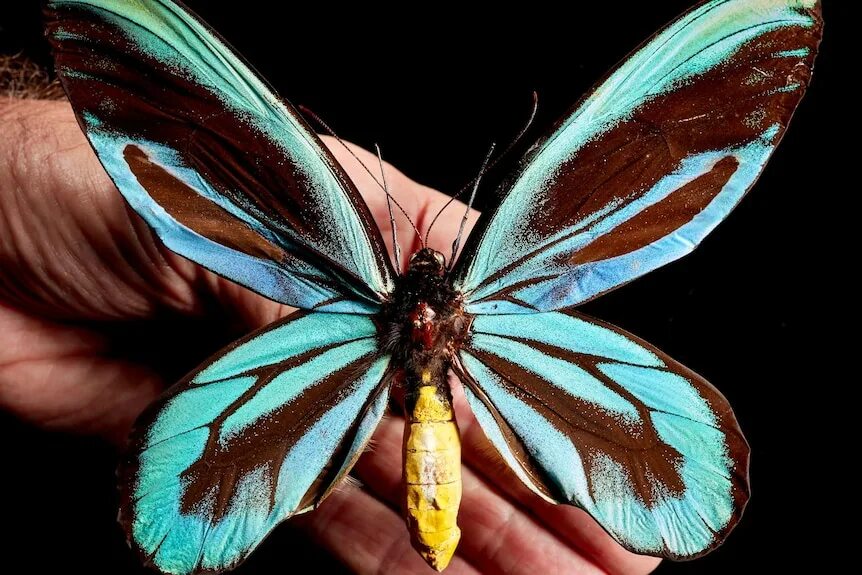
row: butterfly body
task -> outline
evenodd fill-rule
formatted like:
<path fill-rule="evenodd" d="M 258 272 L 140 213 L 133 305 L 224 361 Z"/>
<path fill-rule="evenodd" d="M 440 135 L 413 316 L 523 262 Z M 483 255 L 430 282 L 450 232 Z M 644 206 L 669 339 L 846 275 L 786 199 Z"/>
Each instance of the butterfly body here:
<path fill-rule="evenodd" d="M 405 431 L 404 435 L 403 464 L 404 493 L 403 506 L 413 545 L 432 567 L 441 571 L 449 563 L 460 538 L 457 516 L 461 495 L 461 476 L 460 439 L 452 405 L 452 398 L 448 382 L 448 374 L 459 347 L 468 336 L 470 320 L 463 308 L 463 298 L 451 285 L 442 254 L 432 249 L 424 248 L 412 254 L 407 272 L 397 279 L 391 300 L 384 305 L 379 319 L 384 342 L 382 347 L 392 354 L 394 365 L 399 367 L 399 382 L 404 392 Z"/>
<path fill-rule="evenodd" d="M 702 0 L 635 50 L 524 156 L 501 190 L 498 206 L 483 213 L 453 266 L 431 248 L 417 251 L 404 274 L 397 274 L 364 197 L 296 109 L 277 96 L 217 34 L 176 0 L 47 0 L 48 29 L 61 79 L 84 132 L 122 195 L 167 247 L 211 271 L 298 311 L 230 345 L 168 390 L 139 419 L 120 469 L 121 523 L 145 562 L 168 574 L 217 573 L 237 566 L 281 521 L 316 508 L 352 469 L 385 414 L 394 384 L 404 391 L 404 510 L 413 545 L 432 567 L 444 569 L 459 542 L 460 445 L 448 377 L 460 379 L 467 404 L 490 445 L 524 485 L 546 501 L 580 507 L 629 551 L 676 559 L 693 559 L 717 547 L 739 521 L 749 496 L 747 444 L 728 402 L 709 382 L 654 347 L 619 328 L 579 313 L 577 306 L 689 253 L 723 220 L 754 184 L 782 137 L 809 82 L 823 27 L 819 0 Z"/>

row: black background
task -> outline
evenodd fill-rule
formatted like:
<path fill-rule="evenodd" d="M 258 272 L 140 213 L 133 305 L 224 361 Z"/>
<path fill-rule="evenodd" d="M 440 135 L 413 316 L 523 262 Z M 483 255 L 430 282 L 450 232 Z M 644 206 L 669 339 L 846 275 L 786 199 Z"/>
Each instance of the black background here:
<path fill-rule="evenodd" d="M 812 543 L 813 533 L 825 531 L 808 496 L 818 434 L 827 422 L 829 394 L 815 393 L 832 382 L 808 378 L 818 357 L 810 350 L 825 332 L 811 325 L 828 281 L 828 267 L 818 263 L 829 238 L 818 239 L 836 207 L 824 177 L 837 172 L 832 130 L 847 123 L 840 102 L 839 51 L 833 46 L 843 19 L 826 4 L 826 34 L 813 83 L 785 139 L 755 189 L 696 253 L 585 306 L 586 311 L 634 332 L 708 378 L 727 395 L 752 446 L 753 497 L 743 521 L 721 549 L 691 564 L 662 564 L 659 573 L 728 573 L 761 560 L 777 571 L 821 560 L 828 552 Z M 598 2 L 560 10 L 529 1 L 511 9 L 470 7 L 471 16 L 435 3 L 384 9 L 363 3 L 347 10 L 323 3 L 275 16 L 263 0 L 245 0 L 230 9 L 188 1 L 225 36 L 292 102 L 307 105 L 349 140 L 366 147 L 379 143 L 386 159 L 417 181 L 451 193 L 474 175 L 491 141 L 508 141 L 528 115 L 533 89 L 539 93 L 540 108 L 530 140 L 538 136 L 617 60 L 691 3 L 684 0 L 642 3 Z M 11 530 L 2 540 L 2 549 L 40 570 L 139 573 L 115 522 L 114 451 L 96 440 L 39 432 L 0 414 L 2 521 Z M 288 526 L 278 530 L 238 573 L 290 572 L 290 553 L 312 553 L 323 572 L 337 567 Z M 24 49 L 38 58 L 46 58 L 35 5 L 24 1 L 12 12 L 0 7 L 0 51 Z M 208 340 L 189 348 L 176 372 L 193 367 L 221 343 Z M 494 203 L 488 187 L 479 207 Z"/>

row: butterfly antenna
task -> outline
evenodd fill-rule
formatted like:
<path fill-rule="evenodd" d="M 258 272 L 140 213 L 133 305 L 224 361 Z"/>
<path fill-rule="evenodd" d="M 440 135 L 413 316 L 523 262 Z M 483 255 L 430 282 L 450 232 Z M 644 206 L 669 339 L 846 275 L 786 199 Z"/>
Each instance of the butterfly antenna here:
<path fill-rule="evenodd" d="M 506 157 L 525 135 L 534 121 L 537 112 L 538 104 L 538 94 L 534 91 L 532 95 L 533 99 L 531 112 L 527 121 L 503 152 L 491 161 L 489 163 L 485 171 L 487 172 L 496 166 L 502 159 Z M 468 189 L 475 184 L 477 177 L 469 181 L 441 207 L 432 220 L 431 223 L 427 229 L 424 242 L 427 244 L 431 229 L 445 210 L 457 199 L 461 197 Z"/>
<path fill-rule="evenodd" d="M 468 203 L 461 221 L 458 233 L 452 245 L 452 252 L 449 263 L 448 269 L 451 270 L 460 246 L 462 236 L 473 204 L 476 196 L 479 185 L 483 176 L 489 168 L 489 163 L 495 149 L 493 142 L 484 160 L 478 175 L 474 180 L 474 183 Z"/>
<path fill-rule="evenodd" d="M 392 197 L 388 190 L 388 185 L 387 183 L 382 155 L 379 145 L 375 144 L 374 146 L 377 154 L 383 187 L 387 197 L 387 205 L 391 228 L 394 255 L 396 264 L 396 273 L 400 275 L 401 263 L 401 252 L 397 234 L 397 227 L 394 216 L 392 204 Z"/>
<path fill-rule="evenodd" d="M 385 187 L 370 169 L 340 137 L 316 114 L 308 108 L 300 104 L 298 108 L 302 113 L 308 116 L 323 128 L 325 132 L 336 140 L 357 162 L 361 166 L 377 185 L 387 195 L 387 201 L 391 201 L 405 216 L 419 239 L 423 238 L 415 224 L 401 204 L 391 195 Z"/>

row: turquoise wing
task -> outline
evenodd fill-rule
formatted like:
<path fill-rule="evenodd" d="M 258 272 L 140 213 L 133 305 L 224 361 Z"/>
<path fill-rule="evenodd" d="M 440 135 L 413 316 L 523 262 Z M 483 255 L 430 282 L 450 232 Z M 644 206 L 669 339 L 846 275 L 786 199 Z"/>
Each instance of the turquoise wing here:
<path fill-rule="evenodd" d="M 726 399 L 706 381 L 648 344 L 608 324 L 571 312 L 476 316 L 470 342 L 461 353 L 459 374 L 465 385 L 465 395 L 484 433 L 506 462 L 529 488 L 550 501 L 582 507 L 626 548 L 638 553 L 681 559 L 698 557 L 720 544 L 739 519 L 748 498 L 748 447 Z"/>
<path fill-rule="evenodd" d="M 169 0 L 51 0 L 47 2 L 47 34 L 53 46 L 57 71 L 82 127 L 105 168 L 131 207 L 146 221 L 168 248 L 273 300 L 299 308 L 371 314 L 392 287 L 393 272 L 380 233 L 358 191 L 326 148 L 290 105 L 281 100 L 219 36 L 179 4 Z"/>
<path fill-rule="evenodd" d="M 818 0 L 714 0 L 702 3 L 676 20 L 630 55 L 565 118 L 546 140 L 534 147 L 507 188 L 501 205 L 479 222 L 454 270 L 456 287 L 464 294 L 470 313 L 520 313 L 557 310 L 582 303 L 689 253 L 723 220 L 754 183 L 778 143 L 807 86 L 823 28 Z"/>
<path fill-rule="evenodd" d="M 122 498 L 120 517 L 132 544 L 148 564 L 165 573 L 184 574 L 221 571 L 238 565 L 282 520 L 315 507 L 353 466 L 385 411 L 389 396 L 388 357 L 378 353 L 375 325 L 368 315 L 300 311 L 226 348 L 170 390 L 143 414 L 138 422 L 127 457 L 120 467 Z"/>

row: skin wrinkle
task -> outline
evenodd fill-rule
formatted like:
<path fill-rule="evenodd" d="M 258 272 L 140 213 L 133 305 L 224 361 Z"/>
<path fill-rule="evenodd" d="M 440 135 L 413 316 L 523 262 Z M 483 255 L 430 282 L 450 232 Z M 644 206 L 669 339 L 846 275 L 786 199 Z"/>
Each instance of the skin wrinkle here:
<path fill-rule="evenodd" d="M 118 430 L 131 423 L 128 415 L 129 409 L 157 392 L 159 385 L 157 376 L 142 369 L 134 368 L 134 374 L 124 373 L 123 366 L 117 366 L 112 361 L 81 353 L 40 359 L 31 359 L 0 370 L 0 405 L 15 412 L 26 411 L 24 419 L 49 429 L 62 430 L 73 428 L 80 433 L 105 435 L 121 442 L 125 435 Z M 94 389 L 91 397 L 83 402 L 78 409 L 71 411 L 60 396 L 56 402 L 45 402 L 42 398 L 55 395 L 69 389 L 74 377 L 95 382 L 99 386 Z M 135 385 L 122 389 L 119 379 L 127 379 L 130 375 L 134 376 Z M 18 381 L 27 381 L 27 386 L 14 385 Z"/>
<path fill-rule="evenodd" d="M 90 153 L 62 180 L 75 185 L 54 189 L 40 178 L 55 182 L 50 170 L 41 172 L 20 189 L 21 198 L 36 202 L 40 194 L 63 192 L 77 210 L 63 209 L 61 213 L 73 219 L 58 222 L 83 228 L 92 234 L 81 256 L 97 258 L 92 263 L 104 267 L 103 250 L 117 242 L 135 248 L 124 255 L 137 281 L 129 283 L 117 275 L 117 262 L 97 270 L 104 276 L 121 280 L 104 296 L 130 319 L 148 317 L 154 310 L 167 309 L 190 319 L 215 310 L 242 318 L 248 326 L 260 326 L 287 313 L 288 307 L 268 301 L 177 256 L 156 242 L 142 222 L 130 216 L 116 191 L 108 185 L 103 190 L 96 161 Z M 0 393 L 26 397 L 30 405 L 2 406 L 42 426 L 35 408 L 56 410 L 50 414 L 52 423 L 77 432 L 98 433 L 120 443 L 137 412 L 150 401 L 165 381 L 145 366 L 118 358 L 103 358 L 94 350 L 94 360 L 79 368 L 61 367 L 65 380 L 47 381 L 44 372 L 23 386 L 18 376 L 9 381 L 0 373 Z M 317 512 L 298 518 L 294 523 L 311 529 L 315 522 L 323 519 L 329 506 L 339 503 L 338 516 L 326 527 L 324 546 L 361 573 L 373 573 L 380 563 L 378 554 L 394 540 L 404 547 L 403 559 L 406 573 L 428 573 L 420 558 L 411 553 L 402 518 L 384 503 L 355 488 L 346 487 L 333 493 Z M 9 311 L 23 318 L 40 318 L 29 341 L 55 341 L 65 328 L 49 318 L 81 319 L 57 301 L 29 301 L 30 310 L 14 304 Z M 449 197 L 414 184 L 396 169 L 386 167 L 391 191 L 409 209 L 416 205 L 416 213 L 435 212 Z M 71 118 L 68 105 L 32 102 L 24 115 L 41 119 L 60 131 L 55 140 L 47 139 L 48 144 L 74 149 L 69 140 L 84 140 Z M 388 227 L 383 192 L 358 171 L 353 175 L 381 224 Z M 442 218 L 432 233 L 431 244 L 447 253 L 461 210 L 451 206 L 453 219 Z M 399 455 L 393 456 L 379 441 L 377 449 L 362 456 L 361 464 L 400 473 Z M 629 555 L 633 564 L 625 573 L 648 573 L 659 560 Z M 349 539 L 370 542 L 362 551 L 362 564 L 351 563 Z M 550 545 L 558 536 L 532 520 L 524 524 Z M 456 575 L 478 573 L 469 565 L 457 555 L 448 571 Z M 1 306 L 11 304 L 7 287 L 0 281 L 0 328 L 8 324 Z M 381 535 L 374 540 L 363 539 L 370 518 L 378 518 Z M 494 500 L 505 501 L 478 478 L 471 489 L 478 494 L 493 493 Z M 0 171 L 0 217 L 10 218 L 3 201 L 7 184 Z M 569 539 L 579 540 L 579 532 L 592 533 L 571 522 L 560 528 L 573 531 Z M 346 166 L 356 170 L 347 153 L 337 148 L 333 152 Z M 471 421 L 463 416 L 459 421 L 463 433 L 474 434 Z M 603 544 L 619 553 L 626 553 L 601 532 Z M 43 360 L 55 362 L 62 353 L 46 349 Z M 90 205 L 80 200 L 81 190 L 92 187 Z M 477 469 L 485 466 L 470 453 L 464 458 Z M 582 555 L 576 548 L 554 543 L 568 554 Z M 2 340 L 13 336 L 0 329 L 0 350 L 9 350 Z M 30 252 L 24 252 L 17 265 L 32 264 Z M 561 507 L 567 517 L 581 517 L 581 511 Z M 77 421 L 58 416 L 64 412 L 83 416 Z M 519 568 L 529 573 L 533 560 L 527 559 Z M 376 160 L 365 151 L 357 152 L 370 164 Z M 464 411 L 463 399 L 456 394 L 456 410 Z M 51 236 L 40 235 L 27 241 L 52 241 Z M 154 339 L 147 344 L 160 351 L 163 343 Z M 408 229 L 402 215 L 395 214 L 402 230 Z M 8 112 L 0 103 L 0 118 L 9 119 Z M 542 507 L 535 504 L 528 508 L 531 513 L 542 512 Z M 179 296 L 159 294 L 170 289 L 179 290 Z M 10 157 L 1 141 L 0 157 Z M 0 244 L 0 258 L 4 258 L 8 249 Z M 341 538 L 330 532 L 340 524 Z M 400 424 L 387 417 L 384 425 Z M 90 281 L 85 278 L 67 278 L 79 282 Z M 495 565 L 484 571 L 500 572 Z M 101 310 L 84 310 L 89 316 Z M 69 273 L 83 273 L 75 266 Z M 99 233 L 109 237 L 99 242 Z M 495 467 L 486 476 L 496 476 Z M 401 453 L 398 441 L 394 452 Z M 21 281 L 33 282 L 29 275 Z M 92 225 L 98 219 L 103 225 Z"/>
<path fill-rule="evenodd" d="M 22 262 L 27 259 L 27 253 L 35 252 L 38 256 L 44 250 L 27 231 L 24 221 L 29 217 L 33 217 L 33 211 L 22 201 L 24 186 L 19 182 L 23 182 L 25 177 L 16 177 L 13 173 L 12 184 L 15 193 L 7 194 L 12 204 L 9 209 L 10 219 L 9 229 L 11 237 L 9 244 L 11 251 L 9 259 L 12 263 Z M 32 269 L 26 271 L 36 281 L 36 285 L 31 287 L 32 293 L 19 292 L 19 287 L 13 284 L 12 289 L 18 292 L 19 297 L 25 300 L 49 299 L 50 294 L 46 289 L 44 281 L 40 281 L 40 275 L 44 273 L 44 265 L 37 265 Z M 41 264 L 45 260 L 37 257 L 37 264 Z M 14 214 L 20 214 L 21 220 L 15 219 Z"/>
<path fill-rule="evenodd" d="M 501 555 L 501 552 L 505 551 L 506 535 L 510 530 L 518 527 L 514 524 L 518 518 L 516 515 L 516 508 L 512 506 L 501 510 L 501 514 L 495 518 L 495 523 L 499 524 L 503 528 L 495 530 L 498 537 L 489 538 L 480 549 L 477 550 L 477 554 L 486 558 L 487 561 L 493 563 L 495 559 Z M 510 573 L 512 569 L 506 569 L 505 572 Z"/>
<path fill-rule="evenodd" d="M 404 546 L 398 538 L 391 540 L 389 547 L 381 554 L 381 558 L 378 566 L 375 575 L 388 575 L 392 573 L 393 567 L 401 563 L 406 559 L 407 553 L 416 554 L 412 548 Z"/>
<path fill-rule="evenodd" d="M 25 351 L 21 352 L 23 356 L 16 356 L 16 351 L 13 347 L 13 352 L 0 354 L 0 376 L 2 376 L 4 370 L 14 368 L 28 363 L 46 360 L 46 356 L 42 356 L 38 354 L 29 354 Z M 78 358 L 84 358 L 96 352 L 104 346 L 82 346 L 78 349 L 63 350 L 47 357 L 48 358 L 61 361 Z"/>
<path fill-rule="evenodd" d="M 115 219 L 100 209 L 100 204 L 83 191 L 88 188 L 95 189 L 105 186 L 104 177 L 92 170 L 86 177 L 86 188 L 82 188 L 75 198 L 75 203 L 80 206 L 83 213 L 91 209 L 101 216 L 95 221 L 95 225 L 81 225 L 81 238 L 74 237 L 69 230 L 60 229 L 68 238 L 68 242 L 64 242 L 63 246 L 70 246 L 69 255 L 78 266 L 81 272 L 85 273 L 87 266 L 86 262 L 88 257 L 92 259 L 93 255 L 99 253 L 99 238 L 112 237 L 109 230 L 110 222 Z M 90 294 L 85 294 L 85 302 L 90 295 L 97 297 L 99 293 L 105 293 L 111 288 L 104 282 L 108 281 L 106 277 L 97 276 L 93 279 L 97 284 Z M 120 316 L 124 310 L 114 309 L 112 314 Z M 56 161 L 62 165 L 62 158 L 57 157 Z M 74 147 L 66 150 L 74 150 Z M 110 305 L 109 301 L 104 304 Z"/>
<path fill-rule="evenodd" d="M 55 285 L 53 297 L 59 300 L 63 299 L 66 286 L 71 283 L 70 278 L 86 274 L 86 258 L 92 246 L 85 241 L 87 232 L 85 227 L 81 238 L 76 236 L 73 231 L 65 227 L 60 227 L 58 231 L 61 241 L 47 245 L 47 253 L 43 253 L 44 261 L 66 262 L 63 267 L 59 267 L 54 278 L 48 278 L 46 283 Z M 96 302 L 99 307 L 107 307 L 102 294 L 108 293 L 109 286 L 105 285 L 105 278 L 97 276 L 92 278 L 93 285 L 74 293 L 78 309 L 86 309 L 88 302 Z M 63 210 L 59 200 L 55 196 L 53 205 L 48 207 L 49 212 Z M 52 267 L 46 265 L 49 274 Z M 50 160 L 53 153 L 48 156 Z M 114 314 L 119 315 L 115 309 Z"/>
<path fill-rule="evenodd" d="M 6 200 L 13 203 L 8 210 L 1 210 L 4 214 L 4 219 L 6 224 L 3 229 L 6 231 L 7 237 L 0 248 L 4 251 L 9 253 L 4 254 L 4 260 L 19 261 L 24 259 L 24 254 L 30 247 L 29 238 L 20 231 L 22 227 L 20 221 L 15 218 L 13 214 L 23 214 L 23 210 L 19 204 L 19 191 L 21 187 L 18 180 L 13 172 L 10 178 L 9 186 L 12 191 L 6 194 Z"/>

